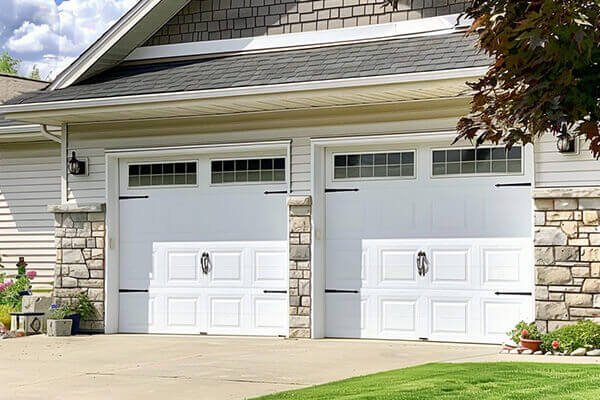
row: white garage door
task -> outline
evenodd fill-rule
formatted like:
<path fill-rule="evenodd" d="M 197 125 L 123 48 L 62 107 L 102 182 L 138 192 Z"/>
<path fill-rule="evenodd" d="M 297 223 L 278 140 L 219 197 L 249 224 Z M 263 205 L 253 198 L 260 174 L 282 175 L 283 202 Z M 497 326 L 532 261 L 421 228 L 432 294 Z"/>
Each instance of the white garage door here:
<path fill-rule="evenodd" d="M 486 342 L 499 342 L 506 339 L 505 333 L 520 319 L 533 320 L 533 280 L 531 226 L 531 188 L 532 174 L 529 149 L 515 148 L 507 154 L 503 148 L 459 149 L 432 144 L 411 147 L 359 148 L 336 148 L 327 150 L 326 195 L 326 335 L 332 337 L 349 337 Z"/>
<path fill-rule="evenodd" d="M 287 335 L 287 292 L 288 282 L 287 261 L 286 164 L 284 155 L 219 154 L 214 156 L 198 156 L 163 159 L 133 159 L 120 161 L 120 298 L 119 331 L 127 332 L 173 333 L 196 334 Z"/>

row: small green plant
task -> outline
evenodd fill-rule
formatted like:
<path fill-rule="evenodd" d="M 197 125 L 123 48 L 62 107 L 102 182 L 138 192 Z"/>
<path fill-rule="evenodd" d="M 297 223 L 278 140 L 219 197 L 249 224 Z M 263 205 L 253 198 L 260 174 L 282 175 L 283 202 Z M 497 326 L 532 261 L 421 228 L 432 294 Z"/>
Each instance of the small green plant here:
<path fill-rule="evenodd" d="M 580 321 L 573 325 L 564 326 L 549 333 L 543 335 L 542 349 L 546 351 L 556 350 L 563 352 L 571 352 L 578 348 L 600 349 L 600 325 L 592 321 L 586 320 Z"/>
<path fill-rule="evenodd" d="M 511 331 L 507 333 L 508 335 L 514 343 L 518 344 L 521 338 L 532 340 L 541 340 L 542 336 L 534 322 L 530 323 L 526 323 L 525 321 L 520 321 Z"/>
<path fill-rule="evenodd" d="M 4 327 L 8 330 L 10 330 L 11 324 L 11 316 L 10 314 L 15 311 L 14 310 L 10 305 L 4 304 L 0 304 L 0 323 L 4 325 Z"/>
<path fill-rule="evenodd" d="M 86 293 L 80 293 L 77 298 L 75 302 L 71 307 L 71 314 L 79 314 L 83 320 L 89 320 L 96 315 L 96 310 Z"/>
<path fill-rule="evenodd" d="M 64 319 L 68 316 L 72 314 L 72 311 L 70 307 L 66 305 L 59 306 L 55 304 L 53 304 L 50 309 L 50 310 L 47 315 L 47 319 L 54 320 L 59 320 Z"/>

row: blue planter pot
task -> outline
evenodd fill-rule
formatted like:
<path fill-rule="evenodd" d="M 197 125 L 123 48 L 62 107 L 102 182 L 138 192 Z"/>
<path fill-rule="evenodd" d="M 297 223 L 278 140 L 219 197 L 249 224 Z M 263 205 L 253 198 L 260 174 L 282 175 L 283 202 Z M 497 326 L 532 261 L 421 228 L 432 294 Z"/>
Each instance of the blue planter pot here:
<path fill-rule="evenodd" d="M 64 318 L 72 320 L 71 335 L 76 335 L 78 334 L 80 330 L 80 326 L 81 316 L 78 314 L 75 314 L 67 316 Z"/>

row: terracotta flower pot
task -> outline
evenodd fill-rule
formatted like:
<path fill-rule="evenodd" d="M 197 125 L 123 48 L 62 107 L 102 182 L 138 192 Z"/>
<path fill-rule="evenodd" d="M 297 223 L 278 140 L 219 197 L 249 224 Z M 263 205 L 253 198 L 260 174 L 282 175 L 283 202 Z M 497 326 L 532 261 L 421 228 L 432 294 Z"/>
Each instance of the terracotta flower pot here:
<path fill-rule="evenodd" d="M 543 342 L 540 340 L 533 340 L 520 337 L 520 346 L 524 348 L 530 349 L 531 351 L 536 352 L 540 350 L 540 347 Z"/>

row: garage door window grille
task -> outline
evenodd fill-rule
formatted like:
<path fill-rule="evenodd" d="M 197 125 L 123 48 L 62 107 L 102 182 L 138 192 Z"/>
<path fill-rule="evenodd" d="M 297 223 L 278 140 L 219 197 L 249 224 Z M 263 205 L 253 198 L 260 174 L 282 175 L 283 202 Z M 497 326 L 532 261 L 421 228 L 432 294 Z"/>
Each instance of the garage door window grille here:
<path fill-rule="evenodd" d="M 129 187 L 162 186 L 187 185 L 197 185 L 197 162 L 170 162 L 167 163 L 130 164 L 128 177 Z"/>
<path fill-rule="evenodd" d="M 402 152 L 376 153 L 344 154 L 340 154 L 334 155 L 334 179 L 337 180 L 361 178 L 411 178 L 415 176 L 415 151 L 404 151 Z"/>
<path fill-rule="evenodd" d="M 213 160 L 211 163 L 211 184 L 255 183 L 285 182 L 286 176 L 285 158 L 280 158 L 241 159 L 229 160 Z"/>
<path fill-rule="evenodd" d="M 475 149 L 471 148 L 465 149 L 447 149 L 433 150 L 432 157 L 433 155 L 432 172 L 433 176 L 472 175 L 492 175 L 521 174 L 523 169 L 522 164 L 522 148 L 518 145 L 507 151 L 504 146 L 499 146 L 495 147 L 488 147 Z"/>

